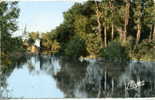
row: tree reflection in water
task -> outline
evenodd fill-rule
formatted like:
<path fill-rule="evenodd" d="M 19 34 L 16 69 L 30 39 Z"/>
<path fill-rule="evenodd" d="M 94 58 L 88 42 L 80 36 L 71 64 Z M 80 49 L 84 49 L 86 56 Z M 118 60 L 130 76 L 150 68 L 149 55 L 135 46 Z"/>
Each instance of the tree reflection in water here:
<path fill-rule="evenodd" d="M 106 63 L 98 61 L 94 62 L 90 61 L 86 67 L 83 66 L 76 63 L 71 64 L 71 61 L 66 62 L 65 60 L 62 64 L 62 66 L 63 66 L 61 70 L 55 77 L 57 79 L 57 83 L 60 89 L 65 92 L 66 97 L 78 97 L 82 98 L 107 97 L 154 97 L 155 95 L 155 68 L 155 63 L 151 62 L 143 62 L 133 61 L 128 64 L 124 63 L 126 64 L 121 63 L 121 64 Z M 140 81 L 144 81 L 144 86 L 138 87 L 134 89 L 131 89 L 127 90 L 127 84 L 132 80 L 136 82 Z M 77 77 L 72 77 L 75 76 Z"/>
<path fill-rule="evenodd" d="M 8 83 L 7 85 L 7 79 L 11 74 L 15 68 L 21 68 L 21 67 L 26 61 L 26 57 L 23 57 L 23 56 L 19 58 L 17 57 L 12 57 L 8 58 L 4 59 L 6 58 L 1 59 L 0 70 L 0 98 L 3 97 L 1 98 L 7 97 L 8 98 L 9 97 L 9 93 L 10 91 L 7 87 Z"/>
<path fill-rule="evenodd" d="M 9 97 L 9 93 L 7 86 L 7 78 L 12 74 L 14 69 L 22 69 L 25 64 L 27 65 L 30 74 L 36 74 L 36 75 L 42 72 L 43 72 L 55 78 L 56 79 L 52 81 L 56 81 L 57 87 L 60 90 L 64 93 L 64 97 L 66 98 L 70 97 L 71 98 L 88 98 L 117 97 L 154 97 L 155 95 L 155 63 L 153 62 L 145 62 L 131 61 L 128 63 L 116 63 L 94 60 L 90 60 L 82 62 L 78 61 L 66 60 L 59 57 L 43 55 L 41 56 L 29 56 L 18 59 L 16 59 L 10 60 L 11 64 L 10 65 L 4 64 L 0 67 L 0 97 Z M 144 86 L 140 86 L 132 89 L 127 89 L 128 85 L 127 84 L 132 81 L 136 83 L 140 81 L 144 81 Z M 21 80 L 16 80 L 19 81 Z"/>

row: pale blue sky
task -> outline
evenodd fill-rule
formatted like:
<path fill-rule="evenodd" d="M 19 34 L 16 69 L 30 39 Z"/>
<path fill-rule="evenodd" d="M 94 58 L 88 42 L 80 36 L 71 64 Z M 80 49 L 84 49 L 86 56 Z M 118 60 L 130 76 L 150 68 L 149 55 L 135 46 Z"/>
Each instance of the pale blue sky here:
<path fill-rule="evenodd" d="M 54 29 L 57 26 L 63 22 L 63 12 L 68 10 L 75 2 L 73 1 L 45 1 L 47 2 L 41 1 L 21 1 L 20 3 L 19 1 L 18 7 L 19 7 L 21 11 L 20 12 L 20 16 L 18 20 L 18 23 L 19 29 L 15 34 L 21 35 L 21 33 L 26 24 L 27 27 L 27 31 L 31 32 L 32 31 L 46 32 L 52 30 L 50 29 Z"/>

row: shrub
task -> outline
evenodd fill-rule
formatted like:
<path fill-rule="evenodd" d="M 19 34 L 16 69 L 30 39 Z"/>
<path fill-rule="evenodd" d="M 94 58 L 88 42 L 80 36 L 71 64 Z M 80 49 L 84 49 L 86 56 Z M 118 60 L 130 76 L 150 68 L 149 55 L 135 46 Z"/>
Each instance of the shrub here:
<path fill-rule="evenodd" d="M 119 42 L 111 41 L 113 42 L 110 42 L 107 48 L 103 48 L 100 53 L 101 56 L 105 58 L 105 60 L 116 62 L 117 62 L 124 61 L 122 62 L 129 60 L 128 53 L 126 49 L 125 50 L 125 46 L 124 48 Z"/>
<path fill-rule="evenodd" d="M 134 53 L 133 57 L 138 59 L 145 60 L 153 60 L 154 62 L 155 58 L 155 41 L 148 42 L 150 41 L 147 40 L 143 40 L 145 41 L 141 41 L 143 42 L 139 44 L 133 52 Z"/>
<path fill-rule="evenodd" d="M 65 49 L 64 52 L 65 56 L 75 59 L 80 58 L 78 57 L 86 55 L 86 47 L 85 49 L 86 45 L 85 47 L 85 41 L 78 36 L 74 36 L 67 44 Z"/>
<path fill-rule="evenodd" d="M 89 55 L 93 55 L 98 56 L 101 48 L 101 43 L 102 43 L 101 39 L 100 39 L 94 34 L 90 34 L 87 36 L 86 45 L 87 48 L 86 48 L 89 54 Z"/>

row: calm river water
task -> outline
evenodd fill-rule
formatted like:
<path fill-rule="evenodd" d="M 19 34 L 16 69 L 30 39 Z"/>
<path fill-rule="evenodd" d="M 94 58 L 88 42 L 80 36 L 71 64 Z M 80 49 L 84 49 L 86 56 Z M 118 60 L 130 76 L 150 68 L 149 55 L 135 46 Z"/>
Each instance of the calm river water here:
<path fill-rule="evenodd" d="M 95 60 L 79 61 L 66 60 L 64 59 L 52 56 L 30 56 L 22 60 L 15 61 L 15 64 L 11 66 L 2 68 L 0 70 L 0 98 L 90 98 L 119 97 L 155 97 L 155 62 L 145 62 L 131 61 L 125 64 L 121 63 L 113 63 Z"/>

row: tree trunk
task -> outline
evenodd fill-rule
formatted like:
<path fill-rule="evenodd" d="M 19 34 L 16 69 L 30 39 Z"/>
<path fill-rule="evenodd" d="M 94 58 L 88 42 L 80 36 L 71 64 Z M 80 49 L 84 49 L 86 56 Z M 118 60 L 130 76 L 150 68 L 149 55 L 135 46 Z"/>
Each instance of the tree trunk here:
<path fill-rule="evenodd" d="M 111 38 L 113 41 L 114 37 L 114 25 L 113 20 L 114 14 L 113 13 L 114 9 L 113 4 L 112 5 L 113 0 L 110 0 L 109 3 L 111 11 L 111 15 L 112 13 L 111 18 L 111 29 L 112 27 L 111 34 Z"/>
<path fill-rule="evenodd" d="M 100 19 L 101 19 L 101 12 L 99 11 L 99 7 L 97 3 L 97 1 L 95 1 L 96 7 L 96 14 L 98 26 L 97 27 L 97 34 L 101 39 L 101 41 L 103 41 L 102 38 L 102 27 Z M 103 47 L 103 43 L 101 43 L 102 48 Z"/>
<path fill-rule="evenodd" d="M 149 36 L 149 42 L 152 41 L 152 34 L 153 36 L 152 31 L 153 31 L 151 26 L 151 30 Z"/>
<path fill-rule="evenodd" d="M 123 42 L 125 42 L 127 38 L 127 28 L 129 20 L 129 15 L 130 11 L 129 13 L 130 9 L 130 1 L 129 0 L 125 0 L 126 3 L 125 10 L 124 23 L 124 27 L 123 38 Z"/>
<path fill-rule="evenodd" d="M 138 27 L 137 31 L 136 44 L 136 46 L 139 42 L 141 37 L 141 25 L 139 24 L 137 24 L 137 29 Z"/>
<path fill-rule="evenodd" d="M 153 39 L 154 25 L 154 24 L 151 25 L 151 30 L 149 36 L 149 41 L 151 42 Z"/>
<path fill-rule="evenodd" d="M 155 42 L 155 25 L 152 26 L 154 26 L 153 31 L 153 36 L 152 40 L 154 40 Z"/>
<path fill-rule="evenodd" d="M 107 47 L 107 34 L 106 25 L 104 28 L 104 39 L 105 47 Z"/>
<path fill-rule="evenodd" d="M 124 35 L 123 31 L 124 32 L 121 27 L 117 27 L 116 29 L 119 33 L 120 39 L 122 42 L 123 38 L 123 33 Z"/>
<path fill-rule="evenodd" d="M 141 38 L 141 31 L 142 25 L 144 18 L 143 14 L 144 12 L 144 6 L 142 2 L 140 1 L 138 1 L 137 4 L 137 13 L 136 11 L 137 15 L 137 32 L 136 36 L 137 34 L 136 39 L 136 46 L 138 44 Z"/>
<path fill-rule="evenodd" d="M 113 22 L 111 28 L 112 26 L 111 36 L 113 37 L 111 37 L 113 41 L 114 37 L 114 27 Z"/>
<path fill-rule="evenodd" d="M 102 30 L 101 26 L 100 17 L 98 13 L 97 16 L 97 21 L 98 25 L 97 30 L 98 30 L 98 34 L 101 34 Z"/>

